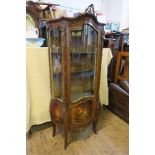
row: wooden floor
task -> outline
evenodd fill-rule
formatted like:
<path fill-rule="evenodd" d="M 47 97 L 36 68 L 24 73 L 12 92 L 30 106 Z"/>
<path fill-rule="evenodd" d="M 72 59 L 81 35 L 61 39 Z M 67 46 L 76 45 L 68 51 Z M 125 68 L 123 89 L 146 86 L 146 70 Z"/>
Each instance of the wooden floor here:
<path fill-rule="evenodd" d="M 73 132 L 68 135 L 69 143 L 69 144 L 66 150 L 64 150 L 64 142 L 63 131 L 61 130 L 57 131 L 56 137 L 52 137 L 52 127 L 40 130 L 40 131 L 33 132 L 32 136 L 31 137 L 27 139 L 27 155 L 127 155 L 129 154 L 128 139 L 128 124 L 106 109 L 103 109 L 101 115 L 97 128 L 98 130 L 97 134 L 93 134 L 92 126 L 88 127 L 85 131 L 79 132 Z"/>

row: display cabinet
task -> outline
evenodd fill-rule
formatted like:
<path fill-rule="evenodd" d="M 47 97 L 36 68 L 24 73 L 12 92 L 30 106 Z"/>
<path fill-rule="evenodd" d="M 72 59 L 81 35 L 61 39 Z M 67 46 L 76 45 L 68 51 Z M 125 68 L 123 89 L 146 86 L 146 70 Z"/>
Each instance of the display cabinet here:
<path fill-rule="evenodd" d="M 64 133 L 65 141 L 64 148 L 68 147 L 67 146 L 67 135 L 69 131 L 76 130 L 78 131 L 83 129 L 92 123 L 93 127 L 94 133 L 96 133 L 96 126 L 98 121 L 100 108 L 99 94 L 100 76 L 101 69 L 102 47 L 102 37 L 104 34 L 104 24 L 99 23 L 94 15 L 89 13 L 86 13 L 74 18 L 67 18 L 63 17 L 58 19 L 52 20 L 47 22 L 47 30 L 49 50 L 50 85 L 51 89 L 50 113 L 53 125 L 53 136 L 55 136 L 56 126 L 64 128 Z"/>

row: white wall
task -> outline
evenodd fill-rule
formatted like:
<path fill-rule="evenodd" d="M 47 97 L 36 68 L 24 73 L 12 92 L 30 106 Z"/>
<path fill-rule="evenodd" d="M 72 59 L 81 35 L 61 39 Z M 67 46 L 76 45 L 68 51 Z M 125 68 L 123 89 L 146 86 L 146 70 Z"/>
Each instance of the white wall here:
<path fill-rule="evenodd" d="M 122 12 L 121 21 L 121 26 L 120 24 L 121 27 L 120 28 L 122 29 L 130 27 L 129 26 L 129 1 L 127 0 L 123 0 Z"/>
<path fill-rule="evenodd" d="M 120 30 L 124 29 L 125 28 L 129 27 L 129 15 L 128 4 L 128 0 L 102 0 L 103 2 L 103 16 L 105 16 L 105 22 L 107 23 L 112 22 L 120 25 Z"/>
<path fill-rule="evenodd" d="M 122 1 L 123 0 L 103 0 L 103 13 L 105 16 L 106 22 L 110 23 L 109 22 L 119 23 L 121 18 Z"/>
<path fill-rule="evenodd" d="M 53 3 L 59 4 L 63 6 L 68 6 L 68 7 L 80 9 L 84 11 L 90 4 L 94 4 L 95 9 L 97 9 L 97 10 L 101 8 L 101 4 L 102 0 L 43 0 L 46 1 L 51 1 Z"/>

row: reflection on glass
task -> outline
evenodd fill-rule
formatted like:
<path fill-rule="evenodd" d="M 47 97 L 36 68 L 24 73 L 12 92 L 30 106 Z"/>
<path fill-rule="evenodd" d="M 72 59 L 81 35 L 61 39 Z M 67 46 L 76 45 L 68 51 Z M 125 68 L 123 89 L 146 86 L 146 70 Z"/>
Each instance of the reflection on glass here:
<path fill-rule="evenodd" d="M 95 78 L 95 66 L 96 64 L 95 59 L 96 61 L 97 44 L 98 40 L 97 39 L 97 31 L 94 29 L 89 25 L 85 25 L 79 29 L 73 30 L 71 32 L 71 78 L 71 100 L 73 101 L 85 96 L 91 96 L 93 95 Z"/>
<path fill-rule="evenodd" d="M 54 97 L 59 98 L 61 99 L 62 97 L 62 74 L 61 70 L 62 71 L 61 67 L 62 67 L 61 63 L 62 61 L 61 44 L 61 33 L 59 29 L 53 29 L 51 32 L 51 40 L 52 44 L 50 45 L 52 45 L 51 50 L 51 56 L 52 60 L 51 58 L 52 64 L 52 85 L 54 93 Z"/>

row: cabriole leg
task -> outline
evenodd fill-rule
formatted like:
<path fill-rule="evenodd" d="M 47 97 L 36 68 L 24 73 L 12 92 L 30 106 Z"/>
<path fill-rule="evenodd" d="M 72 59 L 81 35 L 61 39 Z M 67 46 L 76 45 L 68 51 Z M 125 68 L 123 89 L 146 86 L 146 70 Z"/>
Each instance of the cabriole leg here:
<path fill-rule="evenodd" d="M 97 133 L 96 128 L 97 122 L 95 120 L 93 123 L 93 130 L 95 134 Z"/>
<path fill-rule="evenodd" d="M 56 126 L 53 122 L 53 137 L 55 137 L 56 131 Z"/>
<path fill-rule="evenodd" d="M 67 130 L 65 130 L 64 133 L 64 149 L 68 148 L 67 147 Z"/>

